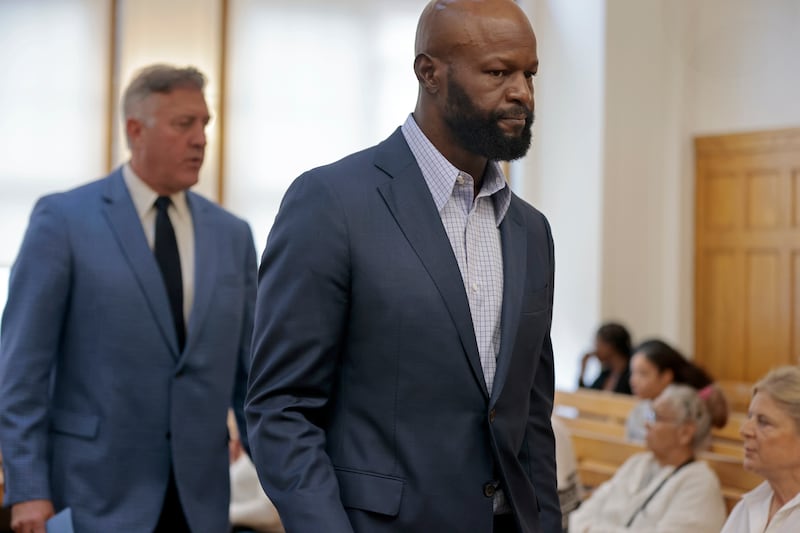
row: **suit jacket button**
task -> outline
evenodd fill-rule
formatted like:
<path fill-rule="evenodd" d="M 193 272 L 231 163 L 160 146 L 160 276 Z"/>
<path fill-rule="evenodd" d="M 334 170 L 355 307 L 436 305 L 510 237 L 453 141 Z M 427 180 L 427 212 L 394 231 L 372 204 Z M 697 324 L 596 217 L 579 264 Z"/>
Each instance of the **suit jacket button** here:
<path fill-rule="evenodd" d="M 496 409 L 491 409 L 489 413 L 489 422 L 492 423 L 494 422 L 496 413 L 495 410 Z"/>
<path fill-rule="evenodd" d="M 496 492 L 496 487 L 494 483 L 493 482 L 489 482 L 484 485 L 483 490 L 483 494 L 488 498 L 493 498 Z"/>

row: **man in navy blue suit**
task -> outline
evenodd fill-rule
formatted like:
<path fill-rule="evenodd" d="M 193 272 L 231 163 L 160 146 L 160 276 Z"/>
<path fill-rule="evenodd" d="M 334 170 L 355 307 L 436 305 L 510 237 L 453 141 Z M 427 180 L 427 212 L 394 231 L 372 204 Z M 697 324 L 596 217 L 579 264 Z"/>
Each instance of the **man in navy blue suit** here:
<path fill-rule="evenodd" d="M 530 147 L 533 116 L 533 78 L 538 68 L 535 35 L 526 16 L 512 0 L 438 0 L 425 7 L 418 25 L 414 69 L 420 85 L 417 107 L 402 126 L 382 144 L 300 176 L 287 192 L 267 243 L 260 271 L 246 416 L 254 460 L 267 493 L 276 504 L 287 532 L 368 533 L 393 532 L 557 532 L 562 528 L 556 488 L 553 433 L 550 423 L 554 383 L 550 330 L 554 279 L 553 242 L 545 216 L 511 193 L 497 161 L 521 158 Z"/>
<path fill-rule="evenodd" d="M 45 532 L 44 521 L 62 508 L 71 508 L 76 532 L 143 532 L 227 531 L 229 495 L 226 413 L 232 404 L 242 417 L 255 291 L 256 257 L 249 225 L 187 189 L 197 182 L 204 155 L 209 114 L 203 93 L 206 78 L 195 69 L 156 65 L 143 69 L 125 91 L 124 115 L 131 160 L 106 177 L 67 192 L 46 196 L 37 203 L 10 278 L 8 301 L 3 317 L 0 350 L 0 439 L 7 492 L 5 504 L 12 506 L 12 525 L 17 533 Z"/>

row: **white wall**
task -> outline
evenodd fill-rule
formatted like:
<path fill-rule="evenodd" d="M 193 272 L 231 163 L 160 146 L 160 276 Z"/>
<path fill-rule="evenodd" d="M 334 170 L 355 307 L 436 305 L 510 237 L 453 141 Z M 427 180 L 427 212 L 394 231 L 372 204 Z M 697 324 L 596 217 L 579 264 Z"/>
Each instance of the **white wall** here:
<path fill-rule="evenodd" d="M 679 1 L 609 0 L 607 13 L 606 105 L 603 225 L 604 245 L 602 251 L 602 316 L 619 319 L 630 326 L 636 340 L 656 335 L 681 344 L 680 306 L 692 280 L 679 267 L 683 254 L 691 251 L 691 243 L 683 243 L 678 237 L 681 223 L 692 216 L 692 211 L 684 207 L 680 160 L 683 149 L 688 148 L 688 139 L 680 133 L 684 129 L 683 52 L 687 29 Z"/>
<path fill-rule="evenodd" d="M 22 240 L 30 212 L 37 198 L 45 193 L 68 189 L 105 173 L 106 131 L 104 117 L 107 102 L 105 80 L 108 76 L 109 55 L 105 43 L 110 17 L 108 1 L 102 0 L 39 0 L 35 2 L 0 0 L 0 312 L 5 307 L 9 270 Z"/>
<path fill-rule="evenodd" d="M 692 100 L 688 120 L 689 132 L 694 135 L 789 127 L 800 127 L 800 8 L 798 0 L 705 0 L 701 2 L 686 2 L 687 15 L 693 19 L 696 26 L 685 59 L 687 74 L 687 90 Z"/>
<path fill-rule="evenodd" d="M 144 66 L 155 63 L 166 63 L 178 66 L 195 66 L 207 76 L 207 85 L 204 92 L 211 116 L 211 121 L 206 129 L 207 145 L 199 182 L 193 190 L 215 200 L 217 196 L 220 158 L 219 123 L 216 119 L 220 114 L 220 93 L 222 37 L 220 29 L 221 0 L 119 0 L 118 45 L 116 64 L 116 103 L 121 102 L 122 93 L 138 70 Z M 112 168 L 130 159 L 130 155 L 126 145 L 120 110 L 118 105 L 114 108 L 115 123 Z"/>
<path fill-rule="evenodd" d="M 537 34 L 540 69 L 535 81 L 536 111 L 533 147 L 522 165 L 521 179 L 514 180 L 517 192 L 543 212 L 550 221 L 556 243 L 556 295 L 552 334 L 556 359 L 557 384 L 562 387 L 573 387 L 577 378 L 575 363 L 589 345 L 600 317 L 602 228 L 601 224 L 603 195 L 602 187 L 604 90 L 604 5 L 594 0 L 565 1 L 551 0 L 525 4 Z"/>

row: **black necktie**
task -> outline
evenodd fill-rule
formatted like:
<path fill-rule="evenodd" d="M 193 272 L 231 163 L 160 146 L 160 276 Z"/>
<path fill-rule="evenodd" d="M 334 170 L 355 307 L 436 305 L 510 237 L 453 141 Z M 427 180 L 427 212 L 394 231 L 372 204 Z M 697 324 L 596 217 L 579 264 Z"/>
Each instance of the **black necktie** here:
<path fill-rule="evenodd" d="M 154 253 L 163 277 L 169 300 L 178 340 L 179 351 L 184 349 L 186 333 L 183 312 L 183 296 L 181 266 L 175 233 L 167 212 L 171 201 L 169 197 L 161 196 L 156 199 L 155 204 L 157 211 L 155 229 L 155 238 Z"/>

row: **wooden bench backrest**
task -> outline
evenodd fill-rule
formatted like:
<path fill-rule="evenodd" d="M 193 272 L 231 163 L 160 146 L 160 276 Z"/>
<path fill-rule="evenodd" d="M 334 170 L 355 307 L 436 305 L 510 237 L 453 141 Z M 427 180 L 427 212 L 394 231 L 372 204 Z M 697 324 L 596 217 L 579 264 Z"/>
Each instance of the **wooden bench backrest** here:
<path fill-rule="evenodd" d="M 726 441 L 730 443 L 743 443 L 743 438 L 740 433 L 740 429 L 747 416 L 745 413 L 735 412 L 731 412 L 728 418 L 727 424 L 722 428 L 712 428 L 712 438 L 722 441 Z"/>
<path fill-rule="evenodd" d="M 724 393 L 729 405 L 730 411 L 745 413 L 749 410 L 749 404 L 752 397 L 752 393 L 753 383 L 737 381 L 724 381 L 717 381 L 717 385 L 721 388 Z"/>
<path fill-rule="evenodd" d="M 629 442 L 621 438 L 576 429 L 571 431 L 572 441 L 578 463 L 587 460 L 606 463 L 618 467 L 634 454 L 645 451 L 645 447 L 640 444 Z"/>
<path fill-rule="evenodd" d="M 708 463 L 711 468 L 716 472 L 722 486 L 737 489 L 743 492 L 750 491 L 763 481 L 761 477 L 744 469 L 742 465 L 742 461 L 734 457 L 708 452 L 703 452 L 699 457 Z"/>
<path fill-rule="evenodd" d="M 616 421 L 610 420 L 591 418 L 584 418 L 579 416 L 574 418 L 555 415 L 572 431 L 586 431 L 619 438 L 625 438 L 625 426 Z"/>
<path fill-rule="evenodd" d="M 567 391 L 557 390 L 555 394 L 555 406 L 559 408 L 564 407 L 575 409 L 580 417 L 605 419 L 614 420 L 623 424 L 638 401 L 634 396 L 602 391 L 597 391 L 589 389 L 579 389 L 575 391 Z"/>
<path fill-rule="evenodd" d="M 590 420 L 594 422 L 568 422 L 567 425 L 578 426 L 584 425 L 578 429 L 589 429 L 615 436 L 619 431 L 595 422 L 603 422 L 623 426 L 621 435 L 624 435 L 624 425 L 628 415 L 638 402 L 636 398 L 628 395 L 588 389 L 579 389 L 574 391 L 557 390 L 555 394 L 554 409 L 555 413 L 565 419 L 577 419 Z M 726 427 L 712 429 L 712 439 L 723 444 L 735 447 L 739 445 L 743 440 L 740 434 L 741 423 L 746 419 L 746 414 L 742 412 L 731 412 Z"/>

